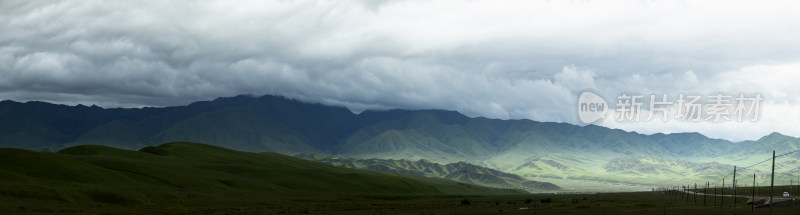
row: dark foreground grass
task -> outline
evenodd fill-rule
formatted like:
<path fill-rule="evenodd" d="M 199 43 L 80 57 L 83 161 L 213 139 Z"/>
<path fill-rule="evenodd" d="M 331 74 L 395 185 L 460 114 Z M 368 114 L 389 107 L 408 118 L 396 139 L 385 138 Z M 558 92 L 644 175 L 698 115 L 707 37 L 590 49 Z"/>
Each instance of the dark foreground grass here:
<path fill-rule="evenodd" d="M 257 192 L 158 191 L 144 196 L 150 202 L 142 202 L 106 192 L 94 190 L 97 199 L 41 199 L 21 201 L 11 201 L 7 198 L 2 200 L 2 214 L 43 214 L 47 213 L 70 214 L 266 214 L 706 214 L 733 214 L 728 203 L 722 208 L 717 205 L 695 205 L 691 202 L 670 202 L 660 193 L 644 192 L 636 193 L 582 194 L 552 194 L 491 196 L 439 196 L 431 195 L 415 196 L 393 195 L 286 195 L 272 196 Z M 739 204 L 735 210 L 736 214 L 769 214 L 769 208 L 757 208 L 752 213 L 749 205 Z M 774 209 L 775 214 L 799 214 L 800 205 L 778 207 Z"/>

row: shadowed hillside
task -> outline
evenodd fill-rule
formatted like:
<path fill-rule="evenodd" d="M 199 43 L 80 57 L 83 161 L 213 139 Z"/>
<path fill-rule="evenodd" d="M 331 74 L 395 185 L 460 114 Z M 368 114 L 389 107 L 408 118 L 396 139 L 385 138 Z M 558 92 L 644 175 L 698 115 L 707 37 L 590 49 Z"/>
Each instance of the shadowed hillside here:
<path fill-rule="evenodd" d="M 0 204 L 6 210 L 12 210 L 16 207 L 28 208 L 77 209 L 90 211 L 97 205 L 151 208 L 158 207 L 201 205 L 205 202 L 228 203 L 238 201 L 250 202 L 261 201 L 271 204 L 280 204 L 274 199 L 309 196 L 379 196 L 383 195 L 400 196 L 521 194 L 525 191 L 490 188 L 442 179 L 377 172 L 337 167 L 274 153 L 253 153 L 236 151 L 214 146 L 193 143 L 175 142 L 133 151 L 93 145 L 74 146 L 55 153 L 0 148 L 0 198 L 4 203 Z"/>

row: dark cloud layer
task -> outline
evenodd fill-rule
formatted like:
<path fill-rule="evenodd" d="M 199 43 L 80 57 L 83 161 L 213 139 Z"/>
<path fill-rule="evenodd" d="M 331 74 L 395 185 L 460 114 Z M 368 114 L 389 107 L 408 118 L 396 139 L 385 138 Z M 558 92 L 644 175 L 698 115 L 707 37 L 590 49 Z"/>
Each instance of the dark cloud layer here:
<path fill-rule="evenodd" d="M 525 118 L 544 121 L 576 122 L 574 106 L 576 97 L 582 90 L 591 89 L 612 96 L 622 92 L 658 93 L 728 91 L 760 92 L 772 97 L 775 110 L 790 110 L 800 103 L 800 89 L 787 81 L 798 77 L 794 74 L 800 55 L 800 23 L 793 2 L 769 2 L 707 1 L 686 3 L 621 1 L 617 2 L 483 1 L 255 1 L 1 1 L 0 9 L 0 99 L 39 100 L 70 104 L 96 104 L 107 107 L 166 106 L 241 94 L 275 94 L 306 100 L 346 106 L 354 110 L 394 108 L 431 108 L 457 110 L 469 115 L 497 118 Z M 777 117 L 764 119 L 765 129 L 737 135 L 724 134 L 737 127 L 708 128 L 704 133 L 725 138 L 752 138 L 790 123 Z M 629 129 L 647 132 L 677 132 L 686 128 L 650 124 Z"/>

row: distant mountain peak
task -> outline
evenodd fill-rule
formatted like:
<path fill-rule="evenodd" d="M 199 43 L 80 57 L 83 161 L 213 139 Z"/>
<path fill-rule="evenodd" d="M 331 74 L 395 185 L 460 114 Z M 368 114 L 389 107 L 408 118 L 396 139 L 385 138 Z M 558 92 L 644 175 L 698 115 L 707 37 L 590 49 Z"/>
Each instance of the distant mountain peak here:
<path fill-rule="evenodd" d="M 787 136 L 782 134 L 778 132 L 773 132 L 768 135 L 764 136 L 757 141 L 771 141 L 783 139 L 788 138 L 792 138 L 794 137 Z"/>

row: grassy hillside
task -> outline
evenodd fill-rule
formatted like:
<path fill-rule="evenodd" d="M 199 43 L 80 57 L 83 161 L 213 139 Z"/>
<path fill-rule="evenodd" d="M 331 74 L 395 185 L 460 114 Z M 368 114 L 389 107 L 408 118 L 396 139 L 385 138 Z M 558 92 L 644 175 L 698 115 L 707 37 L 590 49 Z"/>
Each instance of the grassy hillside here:
<path fill-rule="evenodd" d="M 324 163 L 335 166 L 384 172 L 433 177 L 444 178 L 461 182 L 485 186 L 503 188 L 515 188 L 522 189 L 532 192 L 547 192 L 560 190 L 560 187 L 552 183 L 540 182 L 527 180 L 520 176 L 464 162 L 445 164 L 436 163 L 425 160 L 412 161 L 406 160 L 378 159 L 362 159 L 346 158 L 313 154 L 300 154 L 295 156 L 298 157 Z"/>
<path fill-rule="evenodd" d="M 248 153 L 203 144 L 176 142 L 134 151 L 92 145 L 76 146 L 62 150 L 57 153 L 28 151 L 17 149 L 0 149 L 0 212 L 24 211 L 89 213 L 96 210 L 107 211 L 111 208 L 161 211 L 166 209 L 191 210 L 198 208 L 213 207 L 210 203 L 227 207 L 256 203 L 279 206 L 295 199 L 317 196 L 343 197 L 391 196 L 481 195 L 520 194 L 525 191 L 496 189 L 439 179 L 342 168 L 273 153 Z"/>

